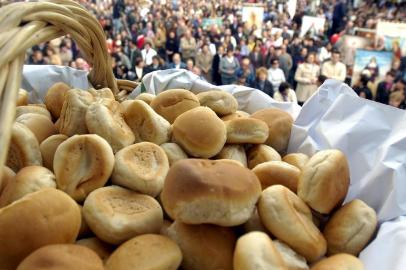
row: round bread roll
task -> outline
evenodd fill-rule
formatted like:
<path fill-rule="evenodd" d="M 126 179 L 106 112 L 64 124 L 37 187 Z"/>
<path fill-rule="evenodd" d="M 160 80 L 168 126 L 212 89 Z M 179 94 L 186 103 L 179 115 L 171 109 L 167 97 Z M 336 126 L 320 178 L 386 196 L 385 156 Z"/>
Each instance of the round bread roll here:
<path fill-rule="evenodd" d="M 63 105 L 65 98 L 65 93 L 71 89 L 71 87 L 66 84 L 62 82 L 58 82 L 58 83 L 53 84 L 48 90 L 45 96 L 45 102 L 46 107 L 55 119 L 59 118 Z"/>
<path fill-rule="evenodd" d="M 197 270 L 218 269 L 231 270 L 233 261 L 233 252 L 236 240 L 236 238 L 232 230 L 228 228 L 212 225 L 205 224 L 199 225 L 189 225 L 176 221 L 167 229 L 168 236 L 178 244 L 183 254 L 182 269 Z"/>
<path fill-rule="evenodd" d="M 332 216 L 325 227 L 323 233 L 327 241 L 328 250 L 328 254 L 347 253 L 357 256 L 367 244 L 373 235 L 377 227 L 377 217 L 375 211 L 361 200 L 357 199 L 347 203 L 336 212 Z"/>
<path fill-rule="evenodd" d="M 148 104 L 149 106 L 153 100 L 156 96 L 152 94 L 148 93 L 142 93 L 138 95 L 135 99 L 136 100 L 141 100 Z"/>
<path fill-rule="evenodd" d="M 344 154 L 340 150 L 332 149 L 321 151 L 312 156 L 303 169 L 299 180 L 297 193 L 299 197 L 313 209 L 323 214 L 328 214 L 338 205 L 342 203 L 347 193 L 350 182 L 349 168 L 347 160 Z"/>
<path fill-rule="evenodd" d="M 208 158 L 212 157 L 219 153 L 225 144 L 227 136 L 225 124 L 217 116 L 212 110 L 206 107 L 198 107 L 184 113 L 176 119 L 173 125 L 173 139 L 190 155 L 195 157 Z"/>
<path fill-rule="evenodd" d="M 55 269 L 62 270 L 104 270 L 103 263 L 102 261 L 95 252 L 88 248 L 83 246 L 71 244 L 57 244 L 55 245 L 50 245 L 42 247 L 36 250 L 23 260 L 18 267 L 17 270 L 51 270 Z"/>
<path fill-rule="evenodd" d="M 174 143 L 165 143 L 160 145 L 161 147 L 165 152 L 168 158 L 170 166 L 171 166 L 177 161 L 183 159 L 187 159 L 188 157 L 187 155 L 178 144 Z"/>
<path fill-rule="evenodd" d="M 309 157 L 305 154 L 299 153 L 290 153 L 292 154 L 285 155 L 282 160 L 283 161 L 292 165 L 300 169 L 300 170 L 304 170 L 303 169 L 308 161 L 309 161 Z"/>
<path fill-rule="evenodd" d="M 79 231 L 78 238 L 82 238 L 86 236 L 91 234 L 92 232 L 85 219 L 84 215 L 83 206 L 79 204 L 78 205 L 81 211 L 81 226 Z"/>
<path fill-rule="evenodd" d="M 16 119 L 16 122 L 23 124 L 31 130 L 36 137 L 39 143 L 43 141 L 47 138 L 57 133 L 57 130 L 51 120 L 48 118 L 42 115 L 33 113 L 28 113 L 20 116 Z"/>
<path fill-rule="evenodd" d="M 49 137 L 43 141 L 40 145 L 40 149 L 42 157 L 43 162 L 43 166 L 47 168 L 52 171 L 53 171 L 53 165 L 54 157 L 56 150 L 60 144 L 69 138 L 68 136 L 61 134 L 57 134 Z"/>
<path fill-rule="evenodd" d="M 283 260 L 277 249 L 274 246 L 270 237 L 266 233 L 260 232 L 251 232 L 242 236 L 238 239 L 234 253 L 233 262 L 233 270 L 241 270 L 264 269 L 274 270 L 287 269 Z"/>
<path fill-rule="evenodd" d="M 29 96 L 27 91 L 23 89 L 19 89 L 17 100 L 16 106 L 24 106 L 28 104 L 28 100 Z"/>
<path fill-rule="evenodd" d="M 281 154 L 286 153 L 290 137 L 292 127 L 293 123 L 293 119 L 290 114 L 279 109 L 271 108 L 258 111 L 251 115 L 252 118 L 259 119 L 263 121 L 268 125 L 269 129 L 269 137 L 265 143 L 273 148 Z"/>
<path fill-rule="evenodd" d="M 362 262 L 356 257 L 349 254 L 339 254 L 332 256 L 322 260 L 317 263 L 313 266 L 312 265 L 311 270 L 364 270 L 364 267 Z"/>
<path fill-rule="evenodd" d="M 244 147 L 241 145 L 225 145 L 218 155 L 217 154 L 217 159 L 227 159 L 234 160 L 239 162 L 245 167 L 247 167 L 247 158 L 246 156 Z"/>
<path fill-rule="evenodd" d="M 183 89 L 171 89 L 160 93 L 152 100 L 150 104 L 154 111 L 164 117 L 168 122 L 172 124 L 178 116 L 182 114 L 187 111 L 200 106 L 198 98 L 191 92 L 187 90 Z"/>
<path fill-rule="evenodd" d="M 159 203 L 153 198 L 147 195 L 140 194 L 117 186 L 108 186 L 96 190 L 90 193 L 85 201 L 83 209 L 85 220 L 97 237 L 106 242 L 112 244 L 119 244 L 135 236 L 148 233 L 158 233 L 163 223 L 163 212 Z"/>
<path fill-rule="evenodd" d="M 295 194 L 287 188 L 281 185 L 273 185 L 264 190 L 259 200 L 258 208 L 259 214 L 263 223 L 268 230 L 279 239 L 286 243 L 297 252 L 305 257 L 309 262 L 313 262 L 318 259 L 326 253 L 326 241 L 321 233 L 312 221 L 312 213 L 308 206 Z"/>
<path fill-rule="evenodd" d="M 14 123 L 11 132 L 11 136 L 6 164 L 10 168 L 15 172 L 18 172 L 21 168 L 32 165 L 42 165 L 42 159 L 38 141 L 35 136 L 29 128 L 24 125 L 20 123 Z"/>
<path fill-rule="evenodd" d="M 89 92 L 78 89 L 69 89 L 65 94 L 65 98 L 60 114 L 60 118 L 59 129 L 60 133 L 68 136 L 72 136 L 76 134 L 84 134 L 88 133 L 86 122 L 86 113 L 89 106 L 93 103 L 94 99 L 92 95 Z"/>
<path fill-rule="evenodd" d="M 115 156 L 115 164 L 112 176 L 112 181 L 113 183 L 141 193 L 150 195 L 156 197 L 161 191 L 167 174 L 169 169 L 169 162 L 164 150 L 162 148 L 155 144 L 147 142 L 142 142 L 127 147 L 119 151 Z"/>
<path fill-rule="evenodd" d="M 113 246 L 110 245 L 102 241 L 96 237 L 90 237 L 92 238 L 87 238 L 76 241 L 76 245 L 84 246 L 94 251 L 99 257 L 101 259 L 104 261 L 110 256 L 114 249 Z"/>
<path fill-rule="evenodd" d="M 16 114 L 15 118 L 17 118 L 22 115 L 28 113 L 34 113 L 42 115 L 46 117 L 50 120 L 52 120 L 50 112 L 45 108 L 37 106 L 31 104 L 29 105 L 16 107 Z"/>
<path fill-rule="evenodd" d="M 8 167 L 4 165 L 2 170 L 0 170 L 0 199 L 1 197 L 3 192 L 7 185 L 13 181 L 16 174 L 15 173 L 15 172 Z"/>
<path fill-rule="evenodd" d="M 227 132 L 227 143 L 242 143 L 259 144 L 263 143 L 267 140 L 269 133 L 268 127 L 264 121 L 252 118 L 240 118 L 232 120 L 226 121 L 224 122 L 226 126 Z"/>
<path fill-rule="evenodd" d="M 170 137 L 171 127 L 170 123 L 164 118 L 155 112 L 149 105 L 144 102 L 140 100 L 134 100 L 127 104 L 126 109 L 124 113 L 124 118 L 127 123 L 135 135 L 135 142 L 139 142 L 146 141 L 154 143 L 158 145 L 169 141 Z"/>
<path fill-rule="evenodd" d="M 246 233 L 256 231 L 264 232 L 268 234 L 270 234 L 263 224 L 259 216 L 257 208 L 255 208 L 255 209 L 249 220 L 245 223 L 243 224 L 243 228 Z"/>
<path fill-rule="evenodd" d="M 281 161 L 269 161 L 264 163 L 259 164 L 255 167 L 252 170 L 257 176 L 261 183 L 262 189 L 266 188 L 273 185 L 282 185 L 288 188 L 296 194 L 297 186 L 301 171 L 296 167 L 285 162 Z"/>
<path fill-rule="evenodd" d="M 115 100 L 115 98 L 113 93 L 110 88 L 106 88 L 96 89 L 92 88 L 87 91 L 96 99 L 94 100 L 107 99 Z"/>
<path fill-rule="evenodd" d="M 102 137 L 109 143 L 112 148 L 114 153 L 129 145 L 133 144 L 135 140 L 135 136 L 130 128 L 126 123 L 119 109 L 119 103 L 114 100 L 111 100 L 111 103 L 115 103 L 108 107 L 102 102 L 95 102 L 90 105 L 87 110 L 86 117 L 86 124 L 88 129 L 90 133 L 96 134 Z"/>
<path fill-rule="evenodd" d="M 236 112 L 226 115 L 220 118 L 222 119 L 220 120 L 227 121 L 235 119 L 243 118 L 247 118 L 251 115 L 249 113 L 242 111 L 237 110 Z"/>
<path fill-rule="evenodd" d="M 234 96 L 227 92 L 221 91 L 212 90 L 210 91 L 202 92 L 197 95 L 201 106 L 206 106 L 210 108 L 217 114 L 221 116 L 228 115 L 236 112 L 238 108 L 238 101 L 234 97 Z"/>
<path fill-rule="evenodd" d="M 55 177 L 52 172 L 45 168 L 40 166 L 29 166 L 22 169 L 15 175 L 14 180 L 9 183 L 3 192 L 0 198 L 0 207 L 7 205 L 23 197 L 28 194 L 39 190 L 45 188 L 56 188 Z"/>
<path fill-rule="evenodd" d="M 268 145 L 261 144 L 253 147 L 248 150 L 247 152 L 248 168 L 252 169 L 255 167 L 259 164 L 270 161 L 281 161 L 281 157 L 278 152 Z"/>
<path fill-rule="evenodd" d="M 305 258 L 297 253 L 287 245 L 284 243 L 278 240 L 273 240 L 273 244 L 275 248 L 279 253 L 281 255 L 282 259 L 287 267 L 288 270 L 308 270 L 309 268 L 308 266 Z"/>
<path fill-rule="evenodd" d="M 123 244 L 114 251 L 108 259 L 105 265 L 105 270 L 143 270 L 147 269 L 162 270 L 177 270 L 182 260 L 182 254 L 177 244 L 167 237 L 161 235 L 151 234 L 145 234 L 131 239 Z"/>
<path fill-rule="evenodd" d="M 254 209 L 261 192 L 261 186 L 255 174 L 246 168 L 237 165 L 231 162 L 197 159 L 187 159 L 176 162 L 170 169 L 165 181 L 163 190 L 161 194 L 162 203 L 168 215 L 174 220 L 189 224 L 201 224 L 206 223 L 224 226 L 234 226 L 243 224 L 249 219 Z"/>
<path fill-rule="evenodd" d="M 97 135 L 92 134 L 86 135 L 76 135 L 66 140 L 57 147 L 54 158 L 54 172 L 56 177 L 57 187 L 67 193 L 73 198 L 78 201 L 83 201 L 90 192 L 105 185 L 113 170 L 114 162 L 114 155 L 110 146 L 104 139 Z"/>
<path fill-rule="evenodd" d="M 38 248 L 51 244 L 66 243 L 73 243 L 78 235 L 81 219 L 80 214 L 80 210 L 75 201 L 63 192 L 52 188 L 48 188 L 26 195 L 21 199 L 7 206 L 0 209 L 0 269 L 15 269 L 22 259 Z"/>

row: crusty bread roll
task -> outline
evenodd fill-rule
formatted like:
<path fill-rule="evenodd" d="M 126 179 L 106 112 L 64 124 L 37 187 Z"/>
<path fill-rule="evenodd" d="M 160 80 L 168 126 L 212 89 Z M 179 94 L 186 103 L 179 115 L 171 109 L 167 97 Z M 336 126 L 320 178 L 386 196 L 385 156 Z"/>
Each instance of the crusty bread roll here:
<path fill-rule="evenodd" d="M 59 132 L 68 136 L 72 136 L 76 134 L 84 134 L 88 133 L 86 122 L 86 114 L 88 107 L 94 102 L 94 98 L 89 92 L 78 89 L 70 89 L 65 93 L 65 97 L 61 111 L 60 115 Z"/>
<path fill-rule="evenodd" d="M 24 106 L 28 104 L 28 100 L 29 96 L 27 91 L 23 89 L 19 89 L 17 100 L 16 106 Z"/>
<path fill-rule="evenodd" d="M 78 235 L 81 220 L 80 211 L 75 201 L 63 192 L 52 188 L 48 188 L 26 195 L 21 199 L 7 206 L 0 209 L 0 269 L 15 269 L 22 259 L 29 255 L 33 251 L 39 248 L 50 244 L 67 243 L 73 243 Z"/>
<path fill-rule="evenodd" d="M 254 209 L 261 192 L 261 186 L 255 174 L 248 169 L 230 162 L 198 159 L 187 159 L 176 162 L 170 169 L 165 181 L 163 190 L 161 194 L 162 203 L 167 213 L 172 219 L 189 224 L 200 224 L 205 223 L 214 224 L 222 226 L 235 226 L 245 223 L 250 217 Z"/>
<path fill-rule="evenodd" d="M 288 270 L 308 270 L 309 268 L 308 266 L 305 258 L 297 253 L 287 245 L 284 243 L 278 240 L 274 240 L 273 243 L 274 246 L 281 256 Z"/>
<path fill-rule="evenodd" d="M 143 270 L 147 269 L 160 270 L 177 270 L 182 260 L 182 254 L 177 244 L 167 237 L 155 234 L 145 234 L 131 239 L 118 247 L 108 259 L 105 265 L 105 270 Z"/>
<path fill-rule="evenodd" d="M 152 197 L 145 195 L 117 186 L 109 186 L 95 190 L 89 194 L 84 203 L 83 211 L 86 222 L 97 237 L 106 242 L 112 244 L 119 244 L 135 236 L 147 233 L 158 233 L 163 223 L 163 212 L 161 207 L 157 201 Z"/>
<path fill-rule="evenodd" d="M 278 270 L 287 269 L 283 260 L 277 249 L 274 246 L 270 237 L 266 233 L 260 232 L 251 232 L 242 236 L 238 239 L 234 253 L 233 262 L 233 270 L 246 270 L 259 269 Z"/>
<path fill-rule="evenodd" d="M 8 184 L 12 182 L 13 181 L 16 174 L 15 173 L 15 172 L 8 167 L 4 165 L 2 170 L 0 170 L 0 198 L 1 198 L 2 193 Z"/>
<path fill-rule="evenodd" d="M 252 170 L 257 176 L 261 183 L 262 189 L 264 189 L 272 185 L 278 185 L 276 184 L 282 185 L 288 188 L 296 194 L 297 186 L 301 171 L 296 167 L 285 162 L 281 161 L 269 161 L 264 163 L 259 164 L 255 167 Z"/>
<path fill-rule="evenodd" d="M 0 198 L 0 207 L 7 205 L 23 197 L 28 194 L 39 190 L 45 188 L 56 188 L 55 177 L 52 172 L 44 167 L 38 166 L 29 166 L 22 169 L 15 175 L 14 180 L 9 183 L 3 192 Z"/>
<path fill-rule="evenodd" d="M 47 168 L 52 171 L 53 171 L 53 165 L 54 157 L 56 150 L 60 144 L 69 138 L 68 136 L 61 134 L 57 134 L 49 137 L 43 141 L 40 145 L 40 149 L 42 157 L 43 162 L 43 166 Z"/>
<path fill-rule="evenodd" d="M 225 145 L 218 155 L 215 157 L 218 159 L 227 159 L 234 160 L 239 162 L 245 167 L 247 167 L 247 159 L 244 147 L 241 145 L 233 144 L 229 144 L 231 145 Z"/>
<path fill-rule="evenodd" d="M 300 170 L 304 170 L 303 169 L 308 161 L 309 161 L 309 157 L 305 154 L 301 153 L 290 153 L 292 154 L 285 155 L 282 160 L 285 162 L 290 164 L 300 169 Z"/>
<path fill-rule="evenodd" d="M 36 250 L 23 260 L 18 267 L 17 270 L 52 270 L 56 269 L 61 270 L 104 270 L 103 263 L 102 261 L 95 252 L 88 248 L 83 246 L 71 244 L 56 244 L 42 247 Z"/>
<path fill-rule="evenodd" d="M 115 98 L 113 92 L 108 88 L 104 88 L 98 89 L 90 88 L 92 89 L 88 89 L 88 92 L 96 99 L 94 100 L 107 99 L 115 100 Z"/>
<path fill-rule="evenodd" d="M 50 112 L 45 108 L 37 106 L 31 104 L 29 105 L 16 107 L 16 115 L 15 117 L 17 118 L 22 115 L 28 113 L 34 113 L 42 115 L 46 117 L 51 120 L 52 119 L 51 116 Z"/>
<path fill-rule="evenodd" d="M 135 136 L 129 126 L 125 122 L 122 114 L 119 109 L 119 103 L 114 100 L 110 100 L 109 105 L 104 104 L 102 99 L 97 102 L 93 102 L 88 108 L 86 114 L 86 124 L 88 129 L 90 133 L 96 134 L 102 137 L 109 143 L 112 148 L 114 153 L 129 145 L 133 144 L 135 140 Z"/>
<path fill-rule="evenodd" d="M 183 254 L 182 268 L 190 270 L 198 270 L 217 269 L 232 270 L 233 256 L 233 252 L 236 239 L 232 229 L 213 225 L 204 224 L 200 225 L 189 225 L 176 221 L 167 229 L 168 236 L 178 244 Z"/>
<path fill-rule="evenodd" d="M 93 134 L 76 135 L 66 140 L 57 147 L 54 158 L 54 172 L 56 177 L 57 187 L 67 193 L 73 198 L 78 201 L 83 201 L 90 192 L 105 185 L 113 170 L 114 162 L 114 154 L 109 144 L 104 139 L 97 135 Z"/>
<path fill-rule="evenodd" d="M 237 110 L 236 112 L 226 115 L 221 117 L 221 120 L 226 121 L 227 121 L 240 118 L 247 118 L 251 115 L 249 113 L 242 111 Z"/>
<path fill-rule="evenodd" d="M 295 194 L 287 188 L 281 185 L 273 185 L 264 190 L 259 200 L 258 208 L 259 214 L 263 223 L 268 230 L 279 239 L 286 243 L 297 252 L 305 257 L 308 261 L 312 262 L 318 259 L 326 253 L 326 241 L 321 233 L 312 221 L 312 214 L 310 208 Z"/>
<path fill-rule="evenodd" d="M 210 91 L 202 92 L 197 95 L 201 106 L 206 106 L 210 108 L 217 114 L 220 116 L 228 115 L 236 112 L 238 108 L 238 101 L 230 93 L 223 91 L 212 90 Z"/>
<path fill-rule="evenodd" d="M 200 106 L 198 98 L 191 92 L 187 90 L 183 89 L 171 89 L 160 93 L 152 100 L 150 104 L 153 109 L 159 114 L 165 118 L 168 122 L 172 124 L 178 116 L 187 111 Z"/>
<path fill-rule="evenodd" d="M 14 172 L 18 172 L 21 168 L 32 165 L 42 165 L 42 159 L 38 141 L 35 136 L 29 128 L 24 125 L 20 123 L 14 123 L 12 127 L 7 159 L 6 164 L 9 168 L 11 168 Z"/>
<path fill-rule="evenodd" d="M 115 156 L 115 164 L 112 176 L 112 181 L 113 183 L 141 193 L 150 195 L 156 197 L 161 191 L 167 174 L 169 169 L 169 162 L 164 150 L 157 145 L 149 142 L 142 142 L 127 147 L 119 151 Z"/>
<path fill-rule="evenodd" d="M 81 225 L 78 236 L 78 239 L 86 236 L 91 234 L 92 232 L 85 219 L 84 215 L 83 206 L 79 204 L 77 205 L 79 206 L 81 213 Z"/>
<path fill-rule="evenodd" d="M 318 262 L 313 266 L 312 266 L 310 270 L 364 270 L 364 267 L 362 262 L 356 257 L 352 255 L 348 254 L 338 254 L 324 259 Z"/>
<path fill-rule="evenodd" d="M 156 96 L 152 94 L 148 93 L 142 93 L 138 95 L 135 99 L 136 100 L 141 100 L 148 104 L 149 106 L 153 100 Z"/>
<path fill-rule="evenodd" d="M 256 231 L 264 232 L 268 234 L 270 234 L 263 224 L 259 216 L 257 208 L 255 208 L 255 209 L 249 220 L 245 223 L 243 224 L 243 228 L 246 233 Z"/>
<path fill-rule="evenodd" d="M 161 147 L 165 152 L 168 158 L 170 166 L 176 162 L 177 161 L 183 159 L 187 159 L 188 157 L 187 155 L 178 144 L 174 143 L 165 143 L 160 145 Z"/>
<path fill-rule="evenodd" d="M 60 115 L 65 98 L 65 93 L 72 88 L 68 85 L 62 82 L 58 82 L 58 83 L 53 84 L 48 90 L 45 96 L 45 100 L 44 102 L 48 110 L 52 115 L 54 119 L 59 119 Z"/>
<path fill-rule="evenodd" d="M 323 214 L 327 214 L 343 201 L 347 193 L 350 182 L 349 168 L 347 160 L 344 154 L 339 150 L 332 149 L 321 151 L 312 156 L 303 169 L 299 180 L 297 193 L 299 197 L 313 209 Z"/>
<path fill-rule="evenodd" d="M 259 164 L 270 161 L 281 161 L 281 157 L 279 153 L 276 150 L 269 146 L 264 144 L 260 144 L 252 147 L 247 152 L 248 168 L 252 169 Z"/>
<path fill-rule="evenodd" d="M 333 215 L 325 226 L 323 233 L 327 241 L 328 250 L 328 254 L 347 253 L 357 256 L 370 240 L 374 233 L 377 227 L 377 217 L 375 211 L 361 200 L 356 199 L 346 204 L 337 211 Z"/>
<path fill-rule="evenodd" d="M 47 138 L 57 133 L 57 130 L 51 120 L 48 118 L 42 115 L 33 113 L 28 113 L 20 116 L 16 119 L 16 122 L 23 124 L 31 130 L 36 137 L 39 143 L 43 141 Z"/>
<path fill-rule="evenodd" d="M 126 105 L 126 109 L 123 114 L 126 122 L 129 126 L 135 135 L 135 142 L 140 142 L 145 141 L 152 142 L 158 145 L 169 141 L 170 137 L 171 127 L 170 123 L 164 118 L 155 112 L 149 105 L 142 101 L 138 100 L 134 100 Z"/>
<path fill-rule="evenodd" d="M 286 153 L 290 137 L 292 125 L 293 125 L 293 119 L 290 114 L 279 109 L 273 108 L 259 110 L 250 116 L 253 118 L 259 119 L 263 121 L 268 125 L 269 129 L 269 136 L 266 142 L 266 144 L 272 147 L 281 154 Z"/>
<path fill-rule="evenodd" d="M 259 144 L 263 143 L 267 140 L 269 133 L 268 127 L 264 121 L 253 118 L 237 118 L 239 119 L 230 120 L 224 122 L 226 126 L 227 132 L 227 143 L 242 143 Z"/>
<path fill-rule="evenodd" d="M 114 250 L 113 246 L 102 241 L 96 237 L 90 237 L 92 238 L 87 238 L 76 241 L 76 245 L 84 246 L 94 251 L 99 257 L 101 259 L 104 261 L 108 258 L 113 251 Z"/>
<path fill-rule="evenodd" d="M 219 153 L 225 144 L 227 136 L 225 125 L 212 110 L 206 107 L 197 107 L 184 113 L 176 119 L 173 125 L 173 139 L 190 155 L 195 157 L 208 158 L 212 157 Z"/>

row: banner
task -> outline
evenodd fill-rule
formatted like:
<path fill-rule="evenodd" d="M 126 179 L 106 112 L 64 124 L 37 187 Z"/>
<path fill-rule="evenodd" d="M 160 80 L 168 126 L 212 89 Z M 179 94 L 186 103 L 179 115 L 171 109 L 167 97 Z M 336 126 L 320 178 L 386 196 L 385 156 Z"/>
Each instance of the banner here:
<path fill-rule="evenodd" d="M 223 25 L 223 21 L 221 17 L 218 17 L 214 18 L 206 18 L 202 20 L 202 28 L 205 29 L 206 29 L 212 26 L 212 25 L 216 25 L 217 27 L 221 27 Z"/>
<path fill-rule="evenodd" d="M 262 30 L 261 32 L 263 22 L 264 12 L 264 7 L 261 5 L 244 5 L 242 9 L 242 18 L 243 22 L 247 22 L 248 27 L 251 28 L 254 24 L 257 28 L 257 30 L 254 34 L 258 37 L 262 36 Z"/>
<path fill-rule="evenodd" d="M 378 21 L 376 28 L 376 44 L 383 44 L 385 50 L 390 51 L 397 50 L 401 50 L 402 55 L 406 56 L 406 23 L 402 23 L 382 21 Z"/>
<path fill-rule="evenodd" d="M 369 70 L 376 73 L 376 78 L 379 80 L 383 80 L 386 74 L 391 68 L 393 54 L 392 52 L 378 51 L 373 51 L 360 49 L 356 49 L 355 58 L 352 77 L 352 84 L 357 83 L 360 77 L 360 74 L 365 70 Z"/>
<path fill-rule="evenodd" d="M 287 3 L 287 10 L 289 14 L 291 19 L 294 17 L 296 11 L 297 1 L 298 0 L 288 0 Z"/>
<path fill-rule="evenodd" d="M 355 54 L 357 49 L 365 49 L 371 46 L 371 40 L 367 38 L 357 36 L 345 35 L 341 38 L 342 40 L 340 50 L 344 64 L 348 66 L 352 66 L 354 63 Z"/>
<path fill-rule="evenodd" d="M 310 16 L 303 16 L 301 29 L 300 36 L 300 37 L 304 37 L 308 32 L 316 34 L 320 32 L 320 30 L 323 30 L 324 28 L 325 22 L 325 18 L 314 17 Z"/>
<path fill-rule="evenodd" d="M 271 35 L 274 35 L 278 33 L 282 33 L 283 31 L 283 29 L 275 27 L 272 27 L 271 30 Z M 294 31 L 292 30 L 287 30 L 287 33 L 291 36 L 289 37 L 293 37 L 294 33 Z"/>

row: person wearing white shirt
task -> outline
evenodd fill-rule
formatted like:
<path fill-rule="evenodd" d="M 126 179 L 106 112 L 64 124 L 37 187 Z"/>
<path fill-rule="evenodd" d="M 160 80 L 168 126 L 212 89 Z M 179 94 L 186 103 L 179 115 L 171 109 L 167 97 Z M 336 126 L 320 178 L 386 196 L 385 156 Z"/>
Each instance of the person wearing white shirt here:
<path fill-rule="evenodd" d="M 346 67 L 344 63 L 340 62 L 340 52 L 338 51 L 333 51 L 332 55 L 331 60 L 327 61 L 322 65 L 322 69 L 321 74 L 325 76 L 330 79 L 333 79 L 338 80 L 344 82 L 346 77 Z"/>
<path fill-rule="evenodd" d="M 148 41 L 147 41 L 144 46 L 144 48 L 141 52 L 142 57 L 146 65 L 148 65 L 152 64 L 152 57 L 158 54 L 157 53 L 151 46 L 151 43 Z"/>
<path fill-rule="evenodd" d="M 285 76 L 283 70 L 279 68 L 279 63 L 278 59 L 272 59 L 271 62 L 271 66 L 268 70 L 268 79 L 271 83 L 273 87 L 274 91 L 277 91 L 281 83 L 286 81 Z"/>
<path fill-rule="evenodd" d="M 278 91 L 275 91 L 274 97 L 273 95 L 274 100 L 281 102 L 292 102 L 297 103 L 297 97 L 295 91 L 291 89 L 289 83 L 284 82 L 280 84 Z"/>

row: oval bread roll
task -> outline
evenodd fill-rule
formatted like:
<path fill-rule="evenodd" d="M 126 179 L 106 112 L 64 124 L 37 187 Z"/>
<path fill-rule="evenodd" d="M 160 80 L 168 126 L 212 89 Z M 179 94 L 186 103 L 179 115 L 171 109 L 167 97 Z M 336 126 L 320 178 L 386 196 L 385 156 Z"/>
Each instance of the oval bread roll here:
<path fill-rule="evenodd" d="M 15 172 L 8 167 L 4 165 L 2 170 L 0 170 L 0 199 L 1 197 L 3 192 L 7 185 L 13 181 L 16 174 Z"/>
<path fill-rule="evenodd" d="M 273 244 L 276 250 L 278 250 L 279 254 L 281 255 L 282 259 L 289 270 L 308 270 L 309 268 L 307 264 L 306 259 L 302 256 L 298 254 L 286 244 L 278 240 L 273 240 Z"/>
<path fill-rule="evenodd" d="M 87 238 L 76 241 L 76 245 L 84 246 L 94 251 L 99 257 L 101 259 L 104 261 L 110 256 L 114 249 L 113 246 L 102 241 L 96 237 L 90 237 L 92 238 Z"/>
<path fill-rule="evenodd" d="M 53 117 L 55 119 L 59 119 L 60 115 L 65 98 L 65 93 L 72 88 L 66 84 L 62 82 L 58 82 L 58 83 L 53 84 L 48 90 L 45 96 L 45 100 L 44 102 L 46 106 L 46 107 Z"/>
<path fill-rule="evenodd" d="M 290 164 L 300 169 L 300 170 L 304 170 L 303 169 L 308 161 L 309 161 L 309 157 L 305 154 L 299 153 L 290 153 L 292 154 L 285 155 L 282 160 L 285 162 Z"/>
<path fill-rule="evenodd" d="M 247 167 L 247 158 L 246 156 L 244 147 L 241 145 L 225 145 L 218 155 L 215 157 L 218 159 L 227 159 L 234 160 L 239 162 L 245 167 Z"/>
<path fill-rule="evenodd" d="M 310 270 L 364 270 L 364 267 L 362 262 L 356 257 L 352 255 L 348 254 L 338 254 L 324 259 L 318 262 L 313 266 L 312 266 Z"/>
<path fill-rule="evenodd" d="M 237 110 L 236 112 L 226 115 L 221 117 L 221 120 L 226 121 L 232 120 L 235 119 L 243 118 L 247 118 L 251 115 L 249 113 L 242 111 Z"/>
<path fill-rule="evenodd" d="M 232 120 L 228 121 L 225 121 L 227 132 L 227 143 L 242 143 L 259 144 L 264 143 L 267 139 L 269 134 L 269 130 L 265 122 L 261 120 L 256 119 L 252 118 L 241 118 Z"/>
<path fill-rule="evenodd" d="M 135 99 L 136 100 L 141 100 L 148 104 L 149 106 L 153 100 L 156 96 L 152 94 L 148 93 L 142 93 L 138 95 Z"/>
<path fill-rule="evenodd" d="M 262 144 L 254 146 L 247 151 L 248 167 L 248 168 L 252 169 L 259 164 L 270 161 L 281 161 L 281 157 L 279 153 L 274 149 L 267 145 Z"/>
<path fill-rule="evenodd" d="M 53 171 L 53 165 L 54 157 L 56 150 L 60 144 L 69 138 L 68 136 L 61 134 L 57 134 L 49 137 L 43 141 L 40 145 L 40 149 L 43 161 L 43 166 L 47 168 L 52 171 Z"/>
<path fill-rule="evenodd" d="M 213 110 L 217 114 L 220 116 L 228 115 L 236 112 L 238 108 L 238 103 L 234 96 L 229 93 L 224 91 L 219 91 L 213 90 L 211 91 L 207 91 L 197 94 L 199 101 L 201 106 L 206 106 Z"/>
<path fill-rule="evenodd" d="M 22 115 L 28 113 L 34 113 L 42 115 L 46 117 L 50 120 L 52 120 L 50 112 L 45 108 L 34 105 L 30 104 L 32 105 L 20 106 L 16 107 L 16 114 L 15 118 L 17 118 Z"/>
<path fill-rule="evenodd" d="M 36 137 L 39 143 L 43 141 L 47 138 L 57 133 L 57 130 L 51 120 L 45 116 L 38 114 L 32 113 L 28 113 L 20 116 L 16 119 L 16 122 L 23 124 L 31 130 Z"/>
<path fill-rule="evenodd" d="M 16 106 L 24 106 L 28 104 L 28 97 L 29 99 L 28 93 L 27 91 L 23 89 L 19 89 L 17 100 Z"/>
<path fill-rule="evenodd" d="M 278 185 L 276 184 L 282 185 L 288 188 L 296 194 L 298 181 L 300 176 L 300 170 L 296 167 L 285 162 L 281 161 L 269 161 L 264 163 L 259 164 L 255 167 L 252 170 L 257 176 L 261 183 L 262 189 L 264 189 L 272 185 Z"/>
<path fill-rule="evenodd" d="M 187 155 L 178 144 L 174 143 L 165 143 L 160 145 L 161 147 L 165 152 L 168 158 L 170 166 L 176 162 L 177 161 L 183 159 L 187 159 L 188 157 Z"/>

